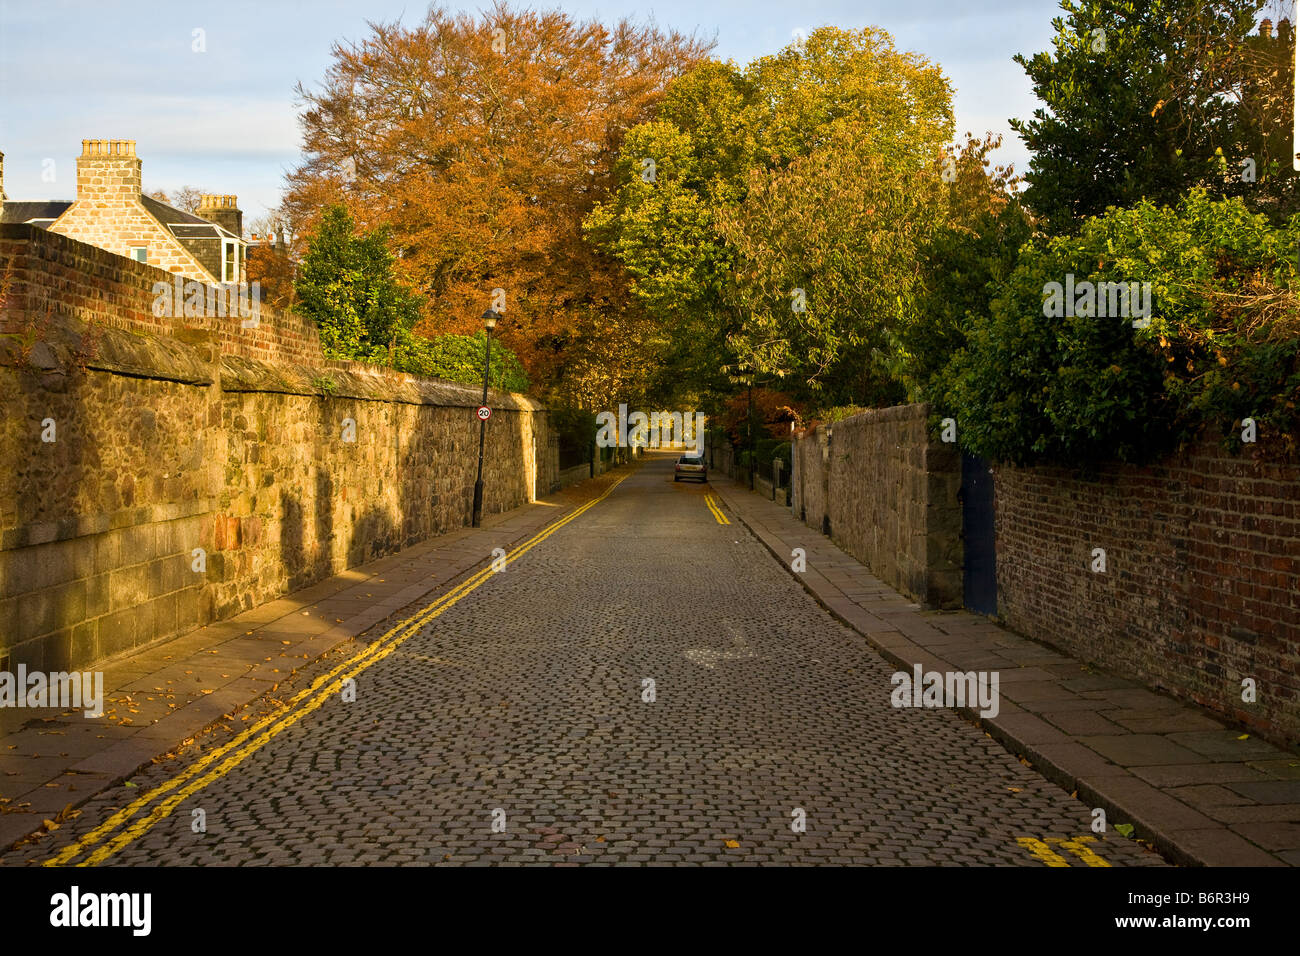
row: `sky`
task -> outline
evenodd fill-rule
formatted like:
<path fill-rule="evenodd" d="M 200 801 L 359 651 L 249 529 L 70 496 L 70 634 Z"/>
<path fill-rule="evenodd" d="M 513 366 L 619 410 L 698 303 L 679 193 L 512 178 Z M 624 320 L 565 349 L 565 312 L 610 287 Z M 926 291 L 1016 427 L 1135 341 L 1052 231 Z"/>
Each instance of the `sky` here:
<path fill-rule="evenodd" d="M 247 224 L 277 205 L 286 173 L 301 161 L 295 85 L 316 86 L 327 71 L 332 43 L 367 36 L 367 21 L 418 23 L 428 6 L 421 0 L 225 0 L 221 2 L 0 0 L 0 152 L 5 153 L 4 188 L 10 199 L 72 199 L 75 193 L 75 161 L 82 139 L 135 139 L 146 191 L 195 186 L 206 192 L 237 195 Z M 828 25 L 850 28 L 874 25 L 891 32 L 897 46 L 938 62 L 953 83 L 957 133 L 993 131 L 1004 135 L 1004 148 L 995 158 L 1023 170 L 1028 157 L 1007 118 L 1029 117 L 1037 104 L 1026 77 L 1011 56 L 1050 49 L 1051 21 L 1059 12 L 1056 0 L 809 0 L 805 2 L 652 0 L 534 0 L 527 6 L 561 9 L 578 18 L 613 22 L 625 17 L 717 40 L 714 55 L 743 64 L 788 45 L 796 31 Z M 447 9 L 477 11 L 488 5 L 447 0 Z M 202 30 L 203 52 L 195 52 L 195 30 Z"/>

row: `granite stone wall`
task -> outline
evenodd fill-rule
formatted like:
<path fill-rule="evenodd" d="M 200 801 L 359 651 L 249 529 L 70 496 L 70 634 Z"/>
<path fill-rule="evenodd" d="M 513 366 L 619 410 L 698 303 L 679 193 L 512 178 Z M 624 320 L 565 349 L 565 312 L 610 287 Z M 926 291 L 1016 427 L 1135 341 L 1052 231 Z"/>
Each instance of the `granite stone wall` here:
<path fill-rule="evenodd" d="M 149 306 L 160 270 L 40 230 L 6 227 L 0 233 L 0 277 L 10 276 L 0 312 L 0 554 L 0 669 L 80 667 L 233 614 L 415 542 L 469 523 L 477 460 L 479 390 L 353 363 L 326 362 L 308 322 L 264 308 L 257 328 L 241 328 L 239 318 L 187 320 L 155 316 Z M 559 487 L 558 459 L 543 407 L 521 395 L 490 392 L 484 479 L 486 515 L 514 508 Z"/>
<path fill-rule="evenodd" d="M 881 580 L 921 602 L 942 608 L 961 605 L 963 552 L 961 507 L 957 496 L 960 486 L 960 458 L 955 444 L 943 444 L 929 434 L 926 405 L 911 405 L 868 411 L 818 428 L 795 439 L 793 453 L 797 458 L 792 503 L 795 514 L 808 525 L 829 534 L 836 544 L 865 564 Z"/>

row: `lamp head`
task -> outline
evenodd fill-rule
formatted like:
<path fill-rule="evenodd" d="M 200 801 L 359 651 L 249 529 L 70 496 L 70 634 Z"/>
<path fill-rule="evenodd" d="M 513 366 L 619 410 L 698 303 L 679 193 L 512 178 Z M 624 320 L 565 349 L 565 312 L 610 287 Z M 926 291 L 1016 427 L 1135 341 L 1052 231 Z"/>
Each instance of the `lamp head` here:
<path fill-rule="evenodd" d="M 493 330 L 499 317 L 498 313 L 492 309 L 488 309 L 483 314 L 481 318 L 483 319 L 485 328 L 489 331 Z"/>

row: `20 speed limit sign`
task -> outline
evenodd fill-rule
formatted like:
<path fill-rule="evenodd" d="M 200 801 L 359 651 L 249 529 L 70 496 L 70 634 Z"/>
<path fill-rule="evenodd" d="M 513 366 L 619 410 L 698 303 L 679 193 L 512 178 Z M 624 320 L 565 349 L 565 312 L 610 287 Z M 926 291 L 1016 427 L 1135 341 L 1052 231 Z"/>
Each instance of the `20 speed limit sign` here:
<path fill-rule="evenodd" d="M 479 419 L 486 422 L 491 416 L 491 409 L 487 406 L 479 406 L 476 412 Z"/>

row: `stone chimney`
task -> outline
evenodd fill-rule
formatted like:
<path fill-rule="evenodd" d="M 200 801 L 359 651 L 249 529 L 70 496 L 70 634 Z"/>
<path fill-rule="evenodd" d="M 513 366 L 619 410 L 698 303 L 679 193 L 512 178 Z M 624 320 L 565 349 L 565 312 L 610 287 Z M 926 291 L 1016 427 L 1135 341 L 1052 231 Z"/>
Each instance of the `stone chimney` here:
<path fill-rule="evenodd" d="M 1272 27 L 1273 27 L 1271 19 L 1266 18 L 1261 21 L 1259 28 L 1259 36 L 1266 38 L 1270 38 L 1272 35 Z"/>
<path fill-rule="evenodd" d="M 233 195 L 217 195 L 203 194 L 196 214 L 200 217 L 216 223 L 229 231 L 242 239 L 242 212 L 237 205 L 237 197 Z"/>
<path fill-rule="evenodd" d="M 136 155 L 135 140 L 83 140 L 82 152 L 77 161 L 77 202 L 103 203 L 112 205 L 130 203 L 138 200 L 142 193 L 141 162 Z"/>

